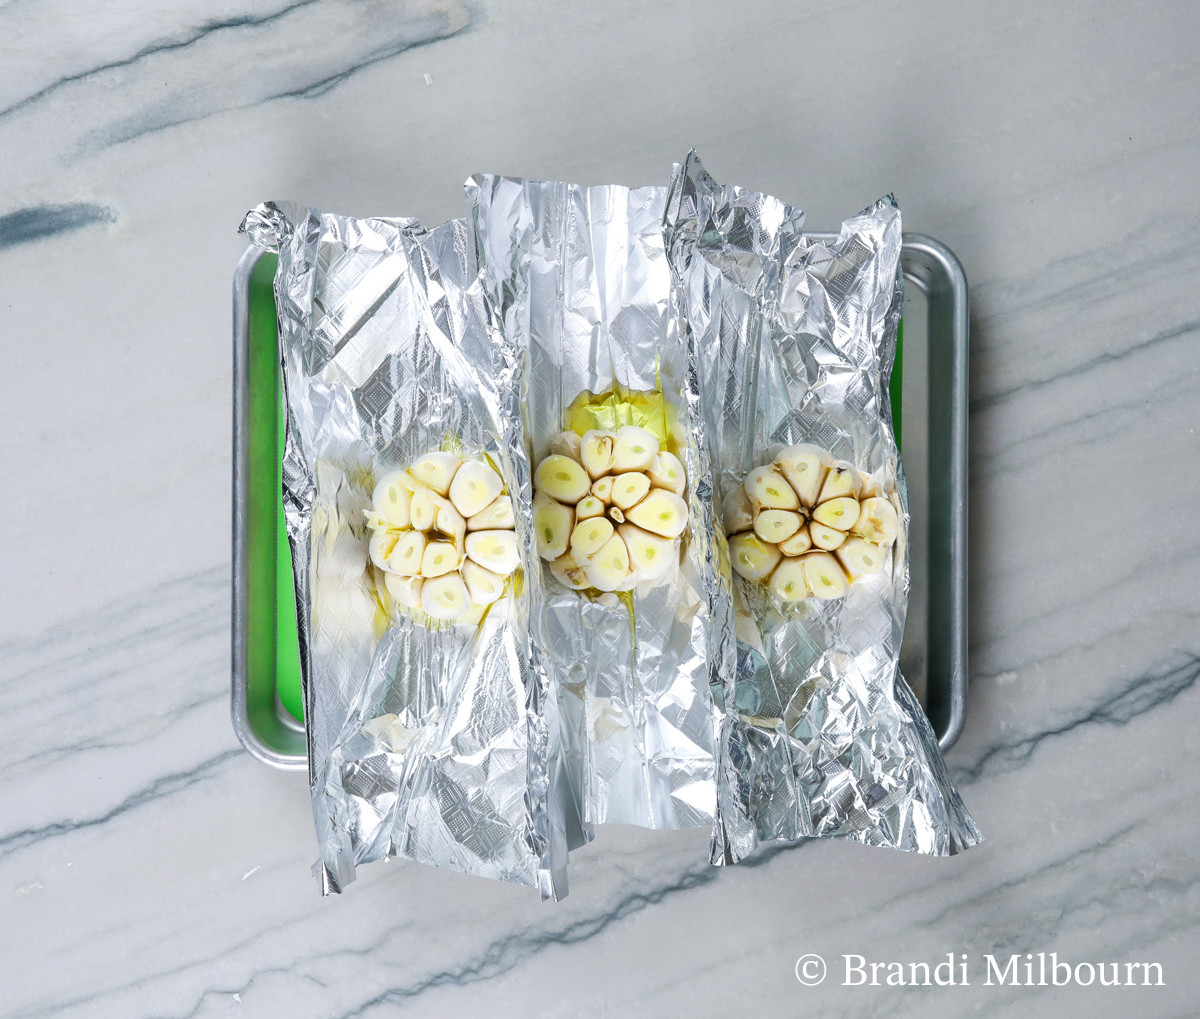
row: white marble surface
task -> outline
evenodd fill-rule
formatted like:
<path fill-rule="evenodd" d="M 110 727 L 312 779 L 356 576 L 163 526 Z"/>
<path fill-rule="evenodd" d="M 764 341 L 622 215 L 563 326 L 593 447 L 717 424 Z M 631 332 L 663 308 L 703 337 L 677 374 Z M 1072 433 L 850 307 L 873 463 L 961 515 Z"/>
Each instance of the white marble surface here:
<path fill-rule="evenodd" d="M 1200 1014 L 1199 693 L 1200 235 L 1200 8 L 1191 3 L 742 2 L 351 2 L 347 0 L 193 0 L 167 5 L 0 1 L 0 409 L 4 552 L 0 560 L 0 1013 L 6 1017 L 295 1016 L 995 1016 L 1180 1017 Z M 304 776 L 260 766 L 238 747 L 228 720 L 230 405 L 229 287 L 243 211 L 264 198 L 292 198 L 348 214 L 415 214 L 432 223 L 460 212 L 459 182 L 476 169 L 589 182 L 658 183 L 693 144 L 715 174 L 804 205 L 812 228 L 829 227 L 889 189 L 901 199 L 907 229 L 935 235 L 959 253 L 972 283 L 972 687 L 966 733 L 948 758 L 988 843 L 947 861 L 837 844 L 805 844 L 723 872 L 704 865 L 707 835 L 611 829 L 573 859 L 569 900 L 539 905 L 527 891 L 399 862 L 369 866 L 342 897 L 322 900 L 308 869 L 315 856 Z M 1163 987 L 983 987 L 981 956 L 1029 951 L 1085 962 L 1161 962 Z M 840 966 L 818 988 L 800 986 L 792 968 L 802 953 L 910 962 L 970 954 L 972 987 L 842 987 Z"/>

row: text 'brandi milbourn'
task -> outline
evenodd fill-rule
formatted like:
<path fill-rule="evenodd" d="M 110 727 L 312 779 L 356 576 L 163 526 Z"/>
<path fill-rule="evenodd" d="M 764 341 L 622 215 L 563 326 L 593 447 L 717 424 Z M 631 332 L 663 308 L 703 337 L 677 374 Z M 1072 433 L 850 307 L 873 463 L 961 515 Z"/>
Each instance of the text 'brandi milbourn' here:
<path fill-rule="evenodd" d="M 1089 986 L 1095 983 L 1104 986 L 1164 986 L 1162 965 L 1156 962 L 1069 963 L 1059 960 L 1057 952 L 1012 954 L 1003 966 L 990 954 L 984 955 L 983 986 Z M 963 953 L 957 963 L 953 953 L 947 953 L 946 960 L 931 967 L 929 963 L 869 962 L 861 955 L 845 954 L 845 978 L 842 986 L 970 986 L 968 956 Z"/>

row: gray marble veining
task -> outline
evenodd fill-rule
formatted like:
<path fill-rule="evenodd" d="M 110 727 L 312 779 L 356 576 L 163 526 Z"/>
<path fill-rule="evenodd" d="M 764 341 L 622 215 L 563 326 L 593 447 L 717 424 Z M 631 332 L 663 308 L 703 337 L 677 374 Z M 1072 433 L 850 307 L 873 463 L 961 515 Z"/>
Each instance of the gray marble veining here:
<path fill-rule="evenodd" d="M 5 374 L 0 420 L 4 550 L 0 571 L 0 1015 L 11 1017 L 269 1016 L 712 1016 L 716 1015 L 1178 1017 L 1200 1014 L 1199 728 L 1200 465 L 1200 118 L 1200 10 L 1191 3 L 969 4 L 830 0 L 581 4 L 244 0 L 69 6 L 58 0 L 0 2 L 0 336 Z M 651 183 L 694 144 L 716 174 L 802 205 L 813 228 L 830 227 L 888 190 L 900 197 L 907 229 L 939 237 L 960 255 L 972 284 L 971 691 L 966 731 L 947 761 L 989 842 L 959 857 L 936 861 L 824 841 L 772 847 L 737 869 L 705 865 L 708 833 L 607 828 L 573 858 L 570 899 L 545 907 L 521 890 L 396 861 L 367 868 L 344 896 L 321 900 L 309 869 L 315 854 L 304 776 L 265 769 L 238 748 L 229 724 L 229 289 L 242 213 L 263 198 L 292 197 L 337 212 L 417 215 L 430 224 L 461 213 L 459 182 L 478 170 L 587 182 Z M 983 957 L 1042 952 L 1075 962 L 1160 962 L 1165 986 L 984 986 Z M 843 986 L 842 956 L 933 964 L 967 953 L 972 986 Z M 792 968 L 809 951 L 831 965 L 821 986 L 803 987 Z"/>

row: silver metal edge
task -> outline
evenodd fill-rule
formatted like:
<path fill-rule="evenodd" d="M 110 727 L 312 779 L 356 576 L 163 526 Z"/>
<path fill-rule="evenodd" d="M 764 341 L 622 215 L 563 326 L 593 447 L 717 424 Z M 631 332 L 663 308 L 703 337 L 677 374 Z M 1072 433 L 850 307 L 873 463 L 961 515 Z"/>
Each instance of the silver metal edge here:
<path fill-rule="evenodd" d="M 946 730 L 938 741 L 943 750 L 949 749 L 959 737 L 964 726 L 969 672 L 968 619 L 968 478 L 969 452 L 969 332 L 968 283 L 964 269 L 954 253 L 942 243 L 925 235 L 905 233 L 903 239 L 904 250 L 921 254 L 929 269 L 940 273 L 951 300 L 952 341 L 951 444 L 951 561 L 954 565 L 951 581 L 951 682 L 950 715 Z M 931 301 L 938 299 L 931 289 L 927 292 Z"/>
<path fill-rule="evenodd" d="M 233 728 L 242 746 L 258 760 L 281 769 L 298 770 L 307 768 L 307 755 L 284 754 L 263 743 L 250 724 L 248 705 L 247 657 L 248 653 L 247 618 L 248 566 L 246 560 L 246 525 L 245 502 L 248 484 L 247 445 L 249 326 L 248 290 L 251 275 L 265 250 L 250 245 L 238 261 L 233 283 L 233 513 L 231 713 Z"/>

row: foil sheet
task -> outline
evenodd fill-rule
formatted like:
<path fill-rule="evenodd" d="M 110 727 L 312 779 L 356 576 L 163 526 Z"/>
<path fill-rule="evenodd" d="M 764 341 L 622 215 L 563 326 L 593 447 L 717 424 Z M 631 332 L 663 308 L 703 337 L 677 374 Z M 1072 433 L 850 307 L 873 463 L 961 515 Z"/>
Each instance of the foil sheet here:
<path fill-rule="evenodd" d="M 428 231 L 412 219 L 352 219 L 271 203 L 252 211 L 242 226 L 255 244 L 279 251 L 276 292 L 288 416 L 284 467 L 285 513 L 295 572 L 307 722 L 310 779 L 324 892 L 337 892 L 353 879 L 356 865 L 392 855 L 539 888 L 543 897 L 565 895 L 566 839 L 556 798 L 560 730 L 546 654 L 530 624 L 530 606 L 540 601 L 540 576 L 533 570 L 490 610 L 479 627 L 453 626 L 432 630 L 386 611 L 366 556 L 365 508 L 377 477 L 451 441 L 467 455 L 486 454 L 500 470 L 513 501 L 523 563 L 538 562 L 530 529 L 532 489 L 517 400 L 523 384 L 523 359 L 496 327 L 475 274 L 469 232 L 461 219 Z"/>
<path fill-rule="evenodd" d="M 902 241 L 900 212 L 889 196 L 843 224 L 838 240 L 827 247 L 804 238 L 802 213 L 771 197 L 714 182 L 693 152 L 674 173 L 664 226 L 682 330 L 701 354 L 701 400 L 712 448 L 715 496 L 721 498 L 786 445 L 811 442 L 881 478 L 901 509 L 903 536 L 909 524 L 906 488 L 891 421 L 888 387 L 902 298 L 899 258 Z M 930 724 L 898 669 L 908 591 L 907 547 L 902 539 L 894 546 L 890 569 L 854 584 L 844 599 L 776 603 L 763 585 L 732 576 L 724 537 L 714 535 L 732 602 L 723 623 L 736 634 L 735 652 L 721 661 L 718 805 L 712 848 L 713 863 L 737 863 L 763 840 L 832 837 L 936 855 L 950 854 L 979 842 L 981 836 L 949 780 Z"/>
<path fill-rule="evenodd" d="M 572 825 L 585 830 L 598 823 L 622 823 L 654 828 L 708 827 L 715 818 L 716 714 L 710 693 L 711 663 L 725 635 L 713 625 L 711 601 L 720 581 L 713 569 L 711 474 L 694 351 L 679 332 L 663 232 L 667 188 L 590 187 L 481 175 L 468 181 L 468 205 L 482 277 L 505 339 L 528 359 L 528 376 L 522 400 L 526 438 L 535 465 L 549 453 L 550 440 L 567 426 L 566 410 L 581 393 L 603 394 L 615 386 L 646 393 L 660 388 L 690 482 L 686 495 L 691 525 L 683 540 L 681 564 L 668 583 L 643 583 L 634 590 L 630 606 L 611 594 L 595 597 L 566 588 L 543 566 L 543 597 L 536 622 L 551 651 L 564 730 L 564 763 Z"/>

